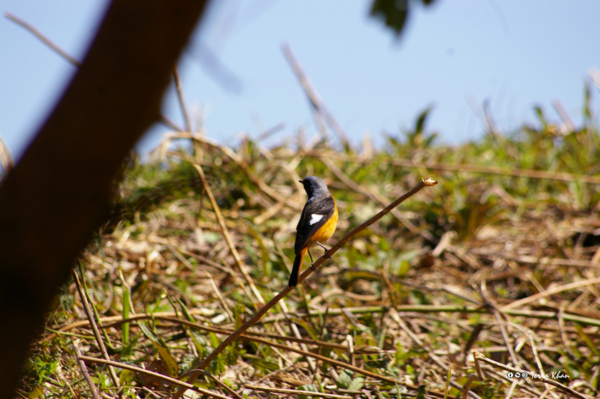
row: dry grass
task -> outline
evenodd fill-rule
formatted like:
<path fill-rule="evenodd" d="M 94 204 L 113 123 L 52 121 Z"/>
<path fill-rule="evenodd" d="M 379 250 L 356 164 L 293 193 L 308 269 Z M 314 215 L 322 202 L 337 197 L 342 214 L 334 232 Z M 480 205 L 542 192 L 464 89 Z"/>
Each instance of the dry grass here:
<path fill-rule="evenodd" d="M 596 149 L 582 156 L 598 132 L 576 131 L 558 139 L 540 130 L 530 136 L 495 137 L 453 148 L 435 145 L 420 123 L 402 139 L 389 136 L 386 151 L 359 152 L 347 144 L 287 145 L 268 149 L 248 138 L 235 148 L 222 147 L 202 137 L 180 133 L 170 136 L 152 161 L 144 165 L 132 161 L 125 172 L 111 221 L 82 258 L 83 282 L 99 333 L 96 337 L 74 283 L 66 286 L 32 355 L 21 395 L 90 396 L 95 388 L 105 397 L 166 397 L 176 384 L 146 373 L 141 368 L 184 381 L 191 364 L 204 357 L 286 285 L 293 255 L 294 231 L 305 196 L 296 180 L 311 173 L 325 178 L 338 202 L 342 217 L 332 243 L 431 173 L 422 167 L 428 162 L 479 165 L 484 173 L 437 169 L 433 174 L 441 185 L 424 190 L 346 245 L 313 276 L 291 293 L 213 361 L 195 384 L 201 391 L 185 395 L 221 395 L 229 397 L 321 396 L 330 398 L 365 397 L 528 397 L 562 397 L 570 388 L 572 396 L 594 397 L 599 386 L 600 342 L 600 220 L 598 216 L 598 185 L 578 182 L 577 175 L 596 173 Z M 513 171 L 524 168 L 530 157 L 533 170 L 573 174 L 575 182 L 495 174 L 484 168 L 491 165 Z M 239 261 L 235 260 L 193 164 L 201 165 Z M 533 378 L 508 378 L 506 370 L 490 361 L 553 379 L 558 387 Z M 194 143 L 187 149 L 170 149 L 170 139 Z M 487 358 L 478 363 L 483 377 L 478 379 L 472 351 Z M 396 167 L 397 159 L 412 160 L 417 169 Z"/>

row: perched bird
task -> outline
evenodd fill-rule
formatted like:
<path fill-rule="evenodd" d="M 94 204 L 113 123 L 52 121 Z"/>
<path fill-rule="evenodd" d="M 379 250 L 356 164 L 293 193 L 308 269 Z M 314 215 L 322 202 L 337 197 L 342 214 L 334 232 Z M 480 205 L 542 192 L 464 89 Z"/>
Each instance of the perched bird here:
<path fill-rule="evenodd" d="M 308 197 L 298 224 L 295 243 L 295 258 L 289 282 L 289 287 L 294 287 L 297 285 L 300 268 L 306 253 L 313 244 L 317 244 L 327 250 L 322 244 L 328 240 L 334 233 L 337 227 L 338 215 L 338 211 L 336 203 L 333 197 L 329 192 L 326 183 L 320 177 L 314 176 L 309 176 L 300 181 L 303 185 Z M 309 255 L 312 262 L 312 256 L 309 251 Z"/>

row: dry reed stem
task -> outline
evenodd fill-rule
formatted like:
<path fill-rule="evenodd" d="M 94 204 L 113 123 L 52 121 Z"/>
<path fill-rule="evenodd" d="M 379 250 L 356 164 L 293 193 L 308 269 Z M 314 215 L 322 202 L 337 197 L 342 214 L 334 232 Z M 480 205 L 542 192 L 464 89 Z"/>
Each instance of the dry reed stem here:
<path fill-rule="evenodd" d="M 188 132 L 192 133 L 193 129 L 190 117 L 184 98 L 183 90 L 177 66 L 175 66 L 173 70 L 173 75 L 178 99 L 183 115 L 185 123 L 186 129 Z"/>
<path fill-rule="evenodd" d="M 438 183 L 430 178 L 422 181 L 419 185 L 397 199 L 376 215 L 347 234 L 312 265 L 301 274 L 298 279 L 298 284 L 300 284 L 322 264 L 340 249 L 344 245 L 359 233 L 380 219 L 401 203 L 415 194 L 426 186 L 432 186 Z M 286 287 L 281 292 L 265 305 L 249 320 L 242 326 L 227 338 L 208 356 L 196 366 L 197 361 L 192 368 L 197 368 L 203 370 L 227 347 L 250 327 L 260 320 L 262 316 L 291 291 L 294 287 Z M 186 389 L 182 388 L 175 395 L 175 399 L 179 399 L 184 393 Z M 189 381 L 194 382 L 197 375 L 192 374 Z M 284 347 L 289 350 L 293 348 Z M 328 361 L 331 359 L 326 359 L 323 361 Z"/>
<path fill-rule="evenodd" d="M 234 258 L 238 267 L 246 280 L 259 304 L 263 304 L 264 300 L 255 285 L 252 279 L 246 270 L 243 262 L 233 243 L 223 218 L 219 207 L 215 199 L 200 163 L 192 162 L 192 164 L 197 171 L 201 179 L 202 183 L 218 221 L 221 231 Z M 178 72 L 177 71 L 177 66 L 174 69 L 174 76 L 180 104 L 186 123 L 186 127 L 188 130 L 190 135 L 193 136 L 191 122 L 184 99 Z M 225 307 L 225 311 L 227 311 L 227 307 Z"/>
<path fill-rule="evenodd" d="M 294 395 L 311 396 L 327 398 L 336 399 L 352 399 L 353 396 L 330 394 L 319 392 L 314 392 L 302 390 L 284 389 L 253 385 L 249 384 L 243 385 L 248 389 L 257 390 L 267 392 L 280 393 Z"/>
<path fill-rule="evenodd" d="M 50 48 L 52 50 L 76 67 L 80 67 L 81 63 L 53 42 L 36 28 L 27 22 L 8 12 L 5 13 L 6 18 L 14 22 L 31 33 Z M 175 130 L 182 130 L 181 128 L 165 115 L 161 114 L 159 120 L 169 127 Z"/>
<path fill-rule="evenodd" d="M 111 361 L 107 351 L 101 336 L 96 322 L 92 313 L 90 309 L 90 305 L 87 300 L 85 293 L 83 291 L 82 284 L 75 270 L 72 271 L 82 305 L 84 309 L 90 325 L 94 334 L 96 341 L 101 352 L 106 361 Z M 119 387 L 119 380 L 113 367 L 109 365 L 109 374 L 112 380 L 115 387 Z"/>
<path fill-rule="evenodd" d="M 81 354 L 78 345 L 77 340 L 73 340 L 72 343 L 76 358 L 82 374 L 87 383 L 90 388 L 90 391 L 94 399 L 100 399 L 99 392 L 95 384 L 91 378 L 88 372 L 87 368 L 85 364 L 81 358 Z"/>
<path fill-rule="evenodd" d="M 210 373 L 203 371 L 203 374 L 207 377 L 216 382 L 220 387 L 224 389 L 236 398 L 239 399 L 244 399 L 243 397 L 231 388 L 226 384 L 221 381 Z"/>
<path fill-rule="evenodd" d="M 192 163 L 193 167 L 197 170 L 210 201 L 218 221 L 219 226 L 233 257 L 235 260 L 237 265 L 257 300 L 260 304 L 264 304 L 264 299 L 256 287 L 252 279 L 245 268 L 244 263 L 242 260 L 233 243 L 227 227 L 221 214 L 220 209 L 216 202 L 216 200 L 208 183 L 202 168 L 198 163 Z"/>
<path fill-rule="evenodd" d="M 189 137 L 191 140 L 206 144 L 218 149 L 225 154 L 242 169 L 250 180 L 265 194 L 284 206 L 286 206 L 296 210 L 300 209 L 297 204 L 292 203 L 286 198 L 270 187 L 261 179 L 255 176 L 250 170 L 246 162 L 228 147 L 221 145 L 211 139 L 198 135 L 190 135 Z"/>
<path fill-rule="evenodd" d="M 209 396 L 220 399 L 231 399 L 231 398 L 202 388 L 196 387 L 193 385 L 168 376 L 138 367 L 129 364 L 81 355 L 80 357 L 82 360 L 94 363 L 104 364 L 110 367 L 116 367 L 133 371 L 137 373 L 148 375 L 165 381 L 175 385 L 181 386 Z"/>
<path fill-rule="evenodd" d="M 349 143 L 347 136 L 344 130 L 330 112 L 328 111 L 319 95 L 312 85 L 310 80 L 305 73 L 303 69 L 294 56 L 288 44 L 283 44 L 282 50 L 286 58 L 299 81 L 316 113 L 322 117 L 345 145 Z M 317 122 L 318 126 L 320 123 L 318 120 Z"/>
<path fill-rule="evenodd" d="M 224 146 L 209 138 L 201 135 L 183 131 L 178 131 L 165 134 L 165 138 L 169 140 L 176 139 L 188 139 L 201 144 L 205 144 L 217 149 L 224 154 L 243 170 L 250 181 L 269 197 L 276 201 L 281 206 L 285 206 L 295 210 L 302 209 L 296 204 L 291 202 L 281 194 L 271 188 L 261 179 L 255 176 L 250 170 L 246 162 L 241 157 L 228 147 Z"/>
<path fill-rule="evenodd" d="M 366 190 L 361 187 L 350 178 L 329 159 L 324 157 L 319 159 L 343 182 L 352 190 L 363 195 L 382 206 L 386 206 L 387 201 L 385 201 L 379 193 Z M 420 230 L 409 220 L 400 213 L 397 209 L 393 209 L 391 212 L 393 216 L 397 218 L 409 231 L 416 234 L 420 234 L 425 238 L 433 242 L 438 240 L 430 234 L 427 230 Z"/>
<path fill-rule="evenodd" d="M 415 162 L 398 159 L 383 161 L 385 160 L 353 158 L 334 152 L 310 151 L 303 154 L 307 156 L 320 158 L 325 156 L 334 159 L 352 163 L 356 163 L 369 164 L 373 162 L 378 162 L 382 164 L 389 164 L 402 167 L 428 169 L 444 171 L 456 171 L 483 174 L 510 176 L 537 179 L 555 180 L 569 182 L 580 182 L 590 184 L 600 184 L 600 177 L 567 173 L 557 173 L 533 170 L 513 169 L 507 169 L 496 167 L 489 167 L 465 164 L 451 164 L 431 162 Z"/>
<path fill-rule="evenodd" d="M 532 264 L 547 265 L 575 267 L 596 268 L 596 269 L 600 268 L 600 264 L 597 264 L 591 261 L 588 261 L 576 259 L 561 259 L 544 257 L 540 258 L 537 258 L 533 256 L 515 256 L 503 253 L 487 251 L 475 248 L 470 251 L 475 254 L 491 257 L 497 257 L 515 261 L 519 263 L 528 264 Z"/>
<path fill-rule="evenodd" d="M 399 312 L 430 313 L 480 313 L 478 314 L 490 313 L 490 311 L 483 308 L 469 308 L 462 306 L 409 305 L 398 305 L 394 308 Z M 102 324 L 101 328 L 106 328 L 116 326 L 126 322 L 149 319 L 153 318 L 169 320 L 169 317 L 175 317 L 175 312 L 158 312 L 151 315 L 140 315 L 124 319 L 120 316 L 113 316 L 103 317 L 99 320 Z M 535 318 L 545 320 L 559 320 L 558 313 L 547 311 L 515 310 L 510 310 L 503 313 L 514 317 Z M 378 313 L 385 312 L 387 308 L 379 306 L 368 306 L 366 307 L 335 309 L 329 309 L 328 314 L 334 316 L 347 312 L 358 314 Z M 563 313 L 562 318 L 564 320 L 575 322 L 585 325 L 600 327 L 600 320 L 575 315 L 566 313 Z M 61 327 L 58 331 L 61 333 L 74 329 L 90 325 L 89 320 L 83 320 Z M 233 331 L 225 329 L 218 329 L 214 327 L 198 326 L 199 328 L 218 333 L 229 334 Z M 281 315 L 277 315 L 264 320 L 271 322 L 286 319 Z M 44 341 L 50 341 L 56 337 L 56 333 L 52 333 L 45 337 Z M 325 314 L 325 312 L 315 311 L 311 311 L 309 316 L 317 316 Z M 202 315 L 202 310 L 189 310 L 192 315 Z M 308 317 L 307 313 L 295 313 L 295 317 Z M 296 339 L 295 337 L 291 337 L 286 336 L 285 340 Z M 247 333 L 260 334 L 264 333 L 251 331 Z M 312 343 L 317 341 L 310 341 L 310 340 L 306 343 Z"/>
<path fill-rule="evenodd" d="M 537 347 L 533 338 L 533 334 L 529 332 L 528 337 L 529 341 L 531 349 L 532 349 L 534 359 L 536 364 L 538 368 L 538 371 L 540 375 L 545 375 L 544 369 L 538 353 Z"/>
<path fill-rule="evenodd" d="M 82 64 L 55 44 L 38 30 L 30 24 L 10 13 L 6 12 L 5 16 L 10 20 L 14 22 L 27 30 L 35 36 L 50 48 L 72 64 L 78 67 Z"/>
<path fill-rule="evenodd" d="M 297 339 L 301 339 L 301 335 L 297 325 L 294 323 L 290 323 L 291 329 L 294 335 Z M 289 320 L 288 313 L 288 309 L 286 304 L 284 300 L 281 300 L 280 303 L 282 312 L 285 317 Z M 313 359 L 309 358 L 308 361 L 310 370 L 314 373 L 317 373 L 316 363 Z M 296 341 L 299 343 L 300 347 L 303 351 L 309 351 L 305 343 Z"/>
<path fill-rule="evenodd" d="M 540 299 L 557 293 L 574 289 L 584 287 L 589 285 L 600 284 L 600 278 L 594 278 L 596 279 L 584 280 L 580 281 L 556 287 L 525 298 L 519 300 L 511 303 L 502 307 L 501 310 L 504 311 L 516 308 L 536 301 Z"/>

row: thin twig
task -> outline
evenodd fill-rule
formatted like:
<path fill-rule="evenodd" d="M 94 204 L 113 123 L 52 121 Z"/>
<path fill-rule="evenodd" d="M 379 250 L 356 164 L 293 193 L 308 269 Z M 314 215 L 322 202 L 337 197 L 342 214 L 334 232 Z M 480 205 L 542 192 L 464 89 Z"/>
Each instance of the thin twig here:
<path fill-rule="evenodd" d="M 207 371 L 202 370 L 202 373 L 207 377 L 211 379 L 215 382 L 222 388 L 234 396 L 238 399 L 244 399 L 243 397 L 227 385 L 217 378 L 210 373 L 206 372 Z"/>
<path fill-rule="evenodd" d="M 81 63 L 60 48 L 44 35 L 34 27 L 28 23 L 12 14 L 8 12 L 4 15 L 9 19 L 27 30 L 34 35 L 44 43 L 50 48 L 75 66 L 80 67 Z"/>
<path fill-rule="evenodd" d="M 490 311 L 484 308 L 468 308 L 464 306 L 458 306 L 414 305 L 398 305 L 395 309 L 399 312 L 432 313 L 474 313 L 481 314 L 490 313 Z M 122 316 L 111 316 L 101 318 L 102 328 L 107 328 L 127 322 L 161 317 L 166 318 L 175 316 L 175 312 L 158 312 L 151 315 L 140 315 L 126 319 L 122 319 Z M 558 320 L 557 312 L 545 311 L 519 310 L 510 310 L 503 313 L 515 317 L 535 318 L 546 320 Z M 336 309 L 329 309 L 329 315 L 333 316 L 339 315 L 343 312 L 349 312 L 354 314 L 379 313 L 387 311 L 387 308 L 379 306 L 371 306 L 367 307 L 363 307 Z M 562 315 L 564 321 L 569 321 L 591 326 L 600 327 L 600 320 L 567 313 Z M 86 326 L 90 324 L 88 320 L 82 320 L 62 327 L 57 331 L 64 332 L 80 327 Z M 276 316 L 267 318 L 271 321 L 281 320 L 285 318 L 282 314 Z M 324 314 L 324 312 L 318 311 L 310 311 L 310 316 L 318 316 Z M 57 335 L 53 333 L 44 338 L 44 341 L 50 341 Z M 189 311 L 192 314 L 202 314 L 202 310 L 197 309 Z M 295 317 L 306 317 L 306 313 L 296 313 Z M 292 337 L 287 337 L 284 339 L 292 339 Z"/>
<path fill-rule="evenodd" d="M 80 350 L 79 351 L 77 340 L 73 340 L 72 343 L 76 358 L 81 371 L 84 378 L 88 384 L 93 398 L 95 399 L 99 399 L 99 392 L 95 384 L 91 378 L 88 372 L 87 368 L 85 364 L 82 360 Z"/>
<path fill-rule="evenodd" d="M 349 177 L 329 159 L 326 156 L 320 159 L 335 175 L 351 189 L 363 195 L 382 206 L 386 206 L 386 202 L 380 194 L 376 192 L 371 192 L 363 188 L 356 183 Z M 397 218 L 408 230 L 415 234 L 421 234 L 426 239 L 433 242 L 437 242 L 439 240 L 426 230 L 419 229 L 408 219 L 401 214 L 397 209 L 393 209 L 391 212 L 393 216 Z"/>
<path fill-rule="evenodd" d="M 560 259 L 544 257 L 543 258 L 539 258 L 532 256 L 514 256 L 509 254 L 498 252 L 491 252 L 477 248 L 473 248 L 470 252 L 474 254 L 490 257 L 497 257 L 509 260 L 513 260 L 519 263 L 540 265 L 566 266 L 592 268 L 600 268 L 600 265 L 590 261 L 575 259 Z"/>
<path fill-rule="evenodd" d="M 534 359 L 538 368 L 539 374 L 541 375 L 545 375 L 544 369 L 538 354 L 538 352 L 532 333 L 528 333 L 530 334 L 527 334 L 529 341 L 533 354 Z"/>
<path fill-rule="evenodd" d="M 344 145 L 348 145 L 349 142 L 345 131 L 329 111 L 328 111 L 320 97 L 293 54 L 288 44 L 284 44 L 282 48 L 284 54 L 289 63 L 301 84 L 308 98 L 316 113 L 325 119 L 326 122 L 337 135 Z M 317 124 L 321 123 L 318 120 Z"/>
<path fill-rule="evenodd" d="M 173 130 L 180 132 L 184 131 L 185 129 L 181 127 L 164 114 L 161 114 L 160 117 L 159 122 L 163 123 L 166 126 Z"/>
<path fill-rule="evenodd" d="M 251 294 L 243 283 L 243 282 L 235 271 L 227 264 L 223 266 L 206 258 L 181 248 L 176 248 L 172 247 L 176 254 L 180 252 L 189 256 L 191 256 L 204 263 L 217 269 L 229 274 L 246 295 L 248 298 Z"/>
<path fill-rule="evenodd" d="M 242 260 L 234 245 L 218 205 L 210 187 L 208 183 L 202 167 L 197 163 L 193 163 L 194 168 L 196 169 L 201 179 L 204 189 L 205 189 L 218 221 L 218 223 L 224 238 L 238 267 L 259 303 L 264 303 L 264 299 L 256 287 L 252 279 L 248 273 Z"/>
<path fill-rule="evenodd" d="M 501 310 L 504 311 L 516 308 L 536 301 L 540 299 L 557 293 L 596 284 L 600 284 L 600 278 L 595 278 L 597 279 L 584 280 L 552 288 L 534 295 L 527 297 L 504 306 Z"/>
<path fill-rule="evenodd" d="M 162 374 L 124 363 L 101 359 L 82 355 L 80 357 L 82 360 L 94 363 L 105 364 L 111 367 L 116 367 L 130 370 L 140 374 L 144 374 L 163 380 L 172 384 L 184 387 L 209 396 L 221 399 L 231 399 L 229 397 L 207 390 Z"/>
<path fill-rule="evenodd" d="M 445 171 L 456 171 L 474 173 L 510 176 L 537 179 L 542 179 L 572 182 L 580 182 L 590 184 L 600 184 L 600 177 L 585 175 L 580 175 L 569 173 L 558 173 L 534 170 L 514 169 L 508 169 L 466 164 L 453 164 L 430 162 L 416 162 L 398 159 L 388 160 L 357 158 L 352 158 L 345 155 L 334 152 L 311 151 L 304 153 L 304 156 L 308 156 L 320 158 L 326 156 L 332 159 L 341 160 L 354 163 L 370 164 L 374 162 L 410 168 L 415 168 Z"/>
<path fill-rule="evenodd" d="M 243 170 L 251 181 L 264 193 L 282 205 L 287 206 L 293 209 L 299 210 L 301 208 L 295 204 L 290 202 L 288 198 L 285 197 L 269 187 L 262 179 L 258 178 L 253 174 L 245 161 L 229 147 L 224 146 L 213 140 L 207 137 L 187 132 L 172 132 L 165 135 L 166 139 L 187 139 L 216 148 L 223 153 Z"/>
<path fill-rule="evenodd" d="M 352 399 L 353 396 L 340 395 L 330 394 L 319 392 L 314 392 L 310 391 L 289 389 L 276 388 L 246 384 L 244 386 L 249 389 L 262 391 L 267 392 L 280 393 L 292 395 L 311 396 L 327 398 L 338 399 Z"/>
<path fill-rule="evenodd" d="M 395 207 L 418 192 L 426 186 L 432 186 L 438 183 L 430 178 L 422 181 L 419 185 L 393 202 L 376 215 L 359 226 L 347 234 L 320 258 L 309 268 L 304 271 L 299 277 L 298 284 L 300 284 L 334 254 L 343 246 L 352 239 L 359 233 L 379 220 L 388 213 Z M 291 291 L 294 287 L 286 287 L 281 292 L 265 305 L 249 320 L 242 326 L 227 338 L 208 356 L 197 366 L 194 364 L 193 368 L 205 369 L 219 354 L 250 327 L 260 320 L 263 315 Z M 175 395 L 175 399 L 179 399 L 186 390 L 181 388 Z M 193 383 L 198 374 L 190 376 L 189 382 Z"/>
<path fill-rule="evenodd" d="M 567 354 L 573 359 L 577 358 L 573 352 L 569 343 L 567 333 L 566 335 L 564 320 L 564 310 L 561 306 L 557 314 L 558 323 L 560 335 L 563 346 Z"/>
<path fill-rule="evenodd" d="M 285 128 L 285 123 L 280 123 L 276 125 L 259 134 L 256 138 L 256 142 L 259 142 L 266 139 L 272 135 L 273 134 Z"/>
<path fill-rule="evenodd" d="M 402 385 L 412 389 L 418 389 L 417 385 L 408 384 L 387 376 L 377 374 L 353 365 L 319 355 L 315 353 L 304 351 L 303 350 L 266 340 L 261 338 L 255 337 L 255 341 L 284 350 L 297 353 L 306 357 L 311 357 L 322 361 L 332 365 L 347 369 L 352 371 L 377 380 L 384 381 L 389 383 Z M 428 394 L 443 398 L 443 394 L 432 391 L 428 391 Z"/>
<path fill-rule="evenodd" d="M 477 377 L 474 375 L 469 375 L 467 381 L 462 388 L 462 399 L 466 399 L 470 390 L 470 387 L 472 383 Z"/>
<path fill-rule="evenodd" d="M 175 66 L 173 70 L 173 75 L 177 94 L 180 105 L 184 118 L 186 130 L 191 133 L 193 133 L 193 130 L 191 121 L 184 98 L 183 91 L 179 74 L 177 66 Z"/>
<path fill-rule="evenodd" d="M 81 63 L 53 42 L 37 29 L 27 22 L 8 12 L 4 15 L 9 19 L 25 29 L 31 33 L 55 52 L 73 65 L 79 67 L 81 66 Z M 165 115 L 161 114 L 158 121 L 162 122 L 173 130 L 182 131 L 182 129 Z"/>
<path fill-rule="evenodd" d="M 483 298 L 486 303 L 487 307 L 491 308 L 491 313 L 493 314 L 501 333 L 502 338 L 504 342 L 509 353 L 510 357 L 512 361 L 515 366 L 520 366 L 515 352 L 506 330 L 504 321 L 502 317 L 503 315 L 497 306 L 495 302 L 488 298 L 485 292 L 485 288 L 479 289 L 479 295 Z"/>
<path fill-rule="evenodd" d="M 107 351 L 99 331 L 98 327 L 90 309 L 90 306 L 84 293 L 82 288 L 82 284 L 80 281 L 76 271 L 74 270 L 72 271 L 74 278 L 75 282 L 79 293 L 81 302 L 95 337 L 99 348 L 103 356 L 106 361 L 111 361 Z M 113 367 L 109 366 L 109 373 L 115 387 L 119 387 L 119 380 Z"/>

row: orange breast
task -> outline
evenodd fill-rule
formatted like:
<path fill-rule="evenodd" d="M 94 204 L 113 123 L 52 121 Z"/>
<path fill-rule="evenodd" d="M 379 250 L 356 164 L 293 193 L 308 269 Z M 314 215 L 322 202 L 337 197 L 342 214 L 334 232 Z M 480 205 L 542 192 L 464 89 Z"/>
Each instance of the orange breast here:
<path fill-rule="evenodd" d="M 337 205 L 334 199 L 334 213 L 329 219 L 313 236 L 311 240 L 311 244 L 316 241 L 323 243 L 330 239 L 334 233 L 336 229 L 338 220 L 338 212 Z"/>

